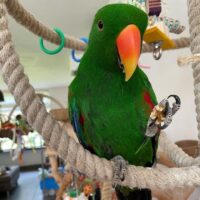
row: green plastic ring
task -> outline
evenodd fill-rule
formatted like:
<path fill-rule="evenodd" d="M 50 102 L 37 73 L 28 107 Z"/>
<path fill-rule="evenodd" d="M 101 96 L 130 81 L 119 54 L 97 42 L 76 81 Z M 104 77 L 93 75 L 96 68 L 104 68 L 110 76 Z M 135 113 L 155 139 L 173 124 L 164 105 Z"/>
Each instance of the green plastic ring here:
<path fill-rule="evenodd" d="M 54 50 L 50 50 L 44 47 L 43 39 L 44 38 L 40 37 L 40 49 L 47 54 L 52 55 L 54 55 L 58 53 L 64 48 L 65 42 L 65 37 L 63 33 L 60 29 L 54 28 L 54 31 L 59 35 L 61 39 L 61 43 L 58 48 Z"/>

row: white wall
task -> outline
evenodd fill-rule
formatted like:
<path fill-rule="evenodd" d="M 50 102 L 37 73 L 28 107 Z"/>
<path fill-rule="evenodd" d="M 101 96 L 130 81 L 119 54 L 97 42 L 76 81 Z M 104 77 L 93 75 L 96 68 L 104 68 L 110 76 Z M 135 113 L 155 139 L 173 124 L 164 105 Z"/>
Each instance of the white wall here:
<path fill-rule="evenodd" d="M 68 87 L 66 86 L 64 87 L 60 87 L 50 88 L 49 90 L 49 94 L 52 98 L 53 97 L 59 101 L 64 107 L 68 107 Z M 59 108 L 59 107 L 55 102 L 51 101 L 51 108 L 54 109 Z"/>

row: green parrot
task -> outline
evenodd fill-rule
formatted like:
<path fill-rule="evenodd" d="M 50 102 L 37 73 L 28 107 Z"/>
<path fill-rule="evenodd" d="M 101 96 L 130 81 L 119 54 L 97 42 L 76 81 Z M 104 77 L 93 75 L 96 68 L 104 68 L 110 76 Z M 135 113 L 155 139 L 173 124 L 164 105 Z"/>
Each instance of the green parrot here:
<path fill-rule="evenodd" d="M 146 75 L 138 66 L 138 60 L 141 52 L 142 40 L 148 22 L 148 18 L 147 14 L 135 6 L 127 4 L 111 4 L 105 6 L 99 10 L 95 16 L 89 38 L 88 46 L 86 51 L 82 58 L 75 78 L 69 87 L 69 92 L 68 96 L 69 102 L 69 113 L 72 124 L 81 144 L 92 153 L 104 158 L 111 159 L 119 155 L 131 164 L 139 166 L 146 166 L 151 167 L 154 163 L 158 140 L 157 135 L 145 141 L 145 133 L 147 126 L 148 120 L 152 110 L 157 103 L 156 97 L 149 81 Z M 147 189 L 136 189 L 132 190 L 124 187 L 117 186 L 116 190 L 119 199 L 151 199 L 151 192 Z"/>

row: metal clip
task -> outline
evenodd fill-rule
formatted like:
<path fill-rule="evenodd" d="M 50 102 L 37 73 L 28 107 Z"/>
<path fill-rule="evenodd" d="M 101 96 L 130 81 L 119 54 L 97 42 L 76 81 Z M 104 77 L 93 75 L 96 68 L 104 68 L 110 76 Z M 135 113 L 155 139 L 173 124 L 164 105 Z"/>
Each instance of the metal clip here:
<path fill-rule="evenodd" d="M 157 41 L 152 43 L 153 45 L 153 56 L 155 60 L 159 60 L 161 58 L 162 54 L 162 50 L 161 45 L 162 47 L 162 41 Z"/>

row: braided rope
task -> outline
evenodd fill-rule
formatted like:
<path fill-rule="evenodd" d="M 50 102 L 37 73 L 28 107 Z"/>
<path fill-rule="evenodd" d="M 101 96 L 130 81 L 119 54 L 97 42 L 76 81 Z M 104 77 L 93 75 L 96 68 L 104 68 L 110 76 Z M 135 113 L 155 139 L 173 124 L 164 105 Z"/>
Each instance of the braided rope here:
<path fill-rule="evenodd" d="M 5 0 L 9 14 L 19 23 L 24 26 L 30 31 L 36 35 L 42 37 L 48 41 L 58 45 L 59 43 L 60 45 L 60 40 L 59 36 L 55 32 L 44 25 L 36 19 L 33 15 L 23 8 L 23 6 L 17 1 L 19 0 Z M 70 48 L 77 50 L 83 51 L 86 49 L 87 45 L 82 41 L 73 37 L 69 36 L 65 37 L 65 47 Z M 189 47 L 190 45 L 190 39 L 188 38 L 182 38 L 178 39 L 175 39 L 174 42 L 176 47 L 174 48 L 176 49 Z M 152 52 L 153 50 L 153 46 L 149 44 L 144 43 L 143 46 L 142 51 L 143 53 Z M 170 50 L 172 49 L 167 49 Z"/>
<path fill-rule="evenodd" d="M 56 99 L 55 98 L 48 95 L 43 94 L 39 93 L 36 94 L 41 98 L 42 101 L 44 97 L 45 98 L 48 98 L 49 99 L 59 106 L 59 107 L 64 109 L 65 107 Z M 8 116 L 8 120 L 11 120 L 11 118 L 13 114 L 18 106 L 19 105 L 14 105 L 14 106 L 10 112 Z"/>
<path fill-rule="evenodd" d="M 112 187 L 112 183 L 106 182 L 104 182 L 102 187 L 101 194 L 101 199 L 104 200 L 112 200 L 112 192 L 113 194 Z"/>
<path fill-rule="evenodd" d="M 195 158 L 195 159 L 187 154 L 180 148 L 175 144 L 168 138 L 167 138 L 166 134 L 161 133 L 163 134 L 160 135 L 159 144 L 160 147 L 165 153 L 176 165 L 176 166 L 181 167 L 185 167 L 195 165 L 199 165 L 200 163 L 199 157 Z"/>
<path fill-rule="evenodd" d="M 177 165 L 175 166 L 181 167 L 185 167 L 193 165 L 199 165 L 200 161 L 199 158 L 197 158 L 195 159 L 189 156 L 180 148 L 170 140 L 167 138 L 166 134 L 162 133 L 160 136 L 159 141 L 159 146 L 164 153 Z M 102 200 L 106 200 L 111 199 L 112 193 L 112 184 L 108 182 L 107 182 L 103 184 L 101 195 L 102 193 Z"/>
<path fill-rule="evenodd" d="M 177 63 L 179 66 L 183 66 L 195 63 L 196 62 L 200 62 L 200 54 L 196 54 L 194 55 L 186 56 L 182 56 L 177 59 Z"/>
<path fill-rule="evenodd" d="M 33 88 L 29 83 L 28 77 L 24 73 L 18 57 L 13 46 L 8 28 L 8 22 L 6 16 L 7 12 L 4 0 L 0 0 L 0 48 L 0 67 L 2 71 L 3 78 L 8 87 L 9 90 L 15 98 L 16 103 L 20 106 L 22 112 L 27 118 L 28 122 L 32 125 L 34 129 L 41 133 L 45 141 L 51 148 L 57 152 L 60 157 L 72 166 L 89 177 L 99 179 L 97 180 L 112 182 L 113 180 L 113 163 L 105 159 L 97 157 L 97 156 L 90 153 L 68 136 L 64 130 L 62 130 L 58 123 L 51 116 L 47 111 L 42 101 L 36 94 Z M 139 167 L 128 165 L 126 179 L 119 185 L 128 186 L 132 189 L 136 187 L 141 188 L 162 189 L 187 186 L 195 186 L 200 185 L 200 169 L 196 166 L 182 168 L 164 169 L 158 169 Z"/>
<path fill-rule="evenodd" d="M 177 49 L 186 48 L 190 46 L 190 39 L 185 37 L 177 39 L 175 39 L 173 41 L 175 44 L 175 48 L 172 50 L 174 50 Z M 153 50 L 153 46 L 146 43 L 144 43 L 142 47 L 142 52 L 145 53 L 152 52 Z M 164 51 L 165 51 L 171 50 L 173 49 L 165 49 Z"/>
<path fill-rule="evenodd" d="M 60 45 L 60 39 L 57 33 L 55 33 L 55 32 L 44 25 L 33 16 L 33 15 L 23 8 L 23 6 L 16 0 L 6 0 L 6 3 L 9 14 L 14 17 L 15 20 L 19 23 L 24 26 L 30 31 L 35 34 L 42 37 L 48 41 L 58 45 L 59 43 Z M 66 37 L 65 38 L 65 47 L 83 51 L 86 47 L 85 43 L 73 37 L 68 36 Z"/>
<path fill-rule="evenodd" d="M 190 27 L 191 39 L 191 51 L 193 55 L 199 54 L 200 52 L 200 28 L 199 24 L 200 18 L 200 4 L 198 1 L 194 0 L 188 0 L 188 11 Z M 199 85 L 200 81 L 200 60 L 198 60 L 192 65 L 194 81 L 194 86 L 195 100 L 197 117 L 196 117 L 198 125 L 198 130 L 199 146 L 200 148 L 200 95 L 199 91 L 200 91 Z"/>

